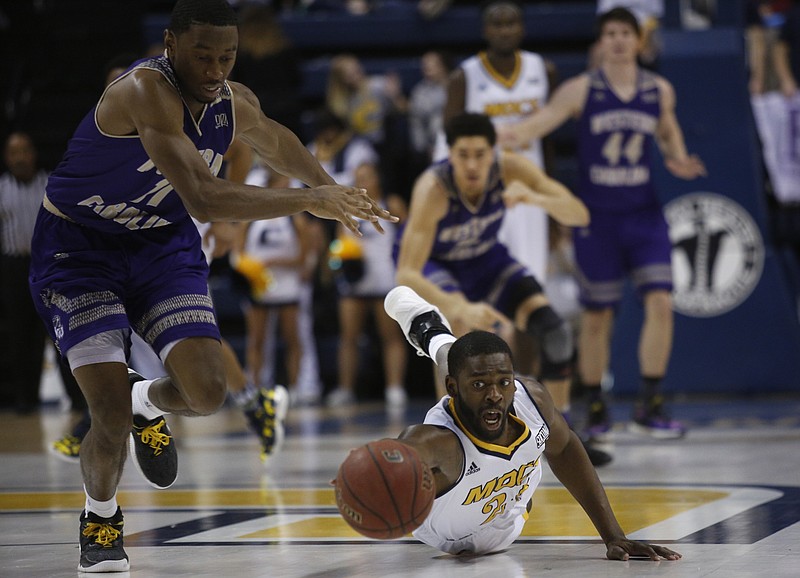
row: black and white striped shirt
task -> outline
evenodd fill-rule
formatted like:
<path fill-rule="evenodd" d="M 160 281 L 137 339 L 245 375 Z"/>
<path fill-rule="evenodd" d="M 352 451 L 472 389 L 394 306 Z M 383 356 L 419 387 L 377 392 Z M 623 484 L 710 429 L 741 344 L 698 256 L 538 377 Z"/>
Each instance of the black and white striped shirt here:
<path fill-rule="evenodd" d="M 4 256 L 29 256 L 31 251 L 31 240 L 37 215 L 44 196 L 48 173 L 41 169 L 29 183 L 21 182 L 8 172 L 0 176 L 0 247 Z"/>

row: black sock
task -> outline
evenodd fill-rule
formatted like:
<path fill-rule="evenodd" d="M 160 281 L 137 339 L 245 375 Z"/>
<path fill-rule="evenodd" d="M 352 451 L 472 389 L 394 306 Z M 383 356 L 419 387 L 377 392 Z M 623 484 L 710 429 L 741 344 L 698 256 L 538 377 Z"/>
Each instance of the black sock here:
<path fill-rule="evenodd" d="M 661 403 L 660 387 L 662 379 L 662 377 L 650 377 L 642 376 L 641 381 L 642 385 L 641 394 L 641 398 L 647 408 L 651 408 Z"/>
<path fill-rule="evenodd" d="M 605 403 L 605 401 L 601 385 L 599 384 L 590 384 L 588 385 L 584 385 L 585 390 L 587 391 L 588 401 L 589 405 L 599 402 Z"/>

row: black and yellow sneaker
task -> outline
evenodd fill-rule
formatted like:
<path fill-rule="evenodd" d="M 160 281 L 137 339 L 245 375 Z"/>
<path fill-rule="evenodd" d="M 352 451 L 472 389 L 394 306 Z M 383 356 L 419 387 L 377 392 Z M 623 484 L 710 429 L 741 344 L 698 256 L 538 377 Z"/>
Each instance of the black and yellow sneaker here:
<path fill-rule="evenodd" d="M 70 434 L 68 434 L 63 437 L 53 442 L 49 448 L 51 453 L 62 460 L 74 463 L 78 463 L 80 459 L 80 448 L 82 439 Z"/>
<path fill-rule="evenodd" d="M 141 415 L 133 415 L 134 424 L 130 439 L 130 452 L 139 471 L 152 486 L 159 489 L 165 489 L 171 486 L 177 478 L 178 458 L 173 437 L 163 415 L 149 421 Z"/>
<path fill-rule="evenodd" d="M 150 421 L 140 415 L 134 414 L 133 419 L 134 423 L 129 442 L 130 453 L 137 468 L 150 485 L 158 489 L 166 489 L 174 483 L 177 477 L 178 460 L 177 451 L 173 437 L 164 417 L 160 416 Z M 129 368 L 128 371 L 131 388 L 138 381 L 145 380 L 142 376 Z"/>
<path fill-rule="evenodd" d="M 129 570 L 129 559 L 123 547 L 123 515 L 119 507 L 112 518 L 103 518 L 92 512 L 83 512 L 80 517 L 80 560 L 78 568 L 80 572 L 94 573 L 117 572 L 124 572 Z"/>
<path fill-rule="evenodd" d="M 283 385 L 276 385 L 272 389 L 260 388 L 253 407 L 244 410 L 252 429 L 260 436 L 262 447 L 261 457 L 262 461 L 275 454 L 281 447 L 285 434 L 283 422 L 288 412 L 289 402 L 289 392 Z"/>

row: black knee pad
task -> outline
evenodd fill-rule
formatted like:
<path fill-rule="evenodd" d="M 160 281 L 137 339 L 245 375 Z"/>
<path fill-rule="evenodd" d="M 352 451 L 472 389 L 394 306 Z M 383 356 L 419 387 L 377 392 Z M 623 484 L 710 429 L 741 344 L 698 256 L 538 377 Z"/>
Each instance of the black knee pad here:
<path fill-rule="evenodd" d="M 574 338 L 572 330 L 568 325 L 550 306 L 546 305 L 536 310 L 530 315 L 527 326 L 527 332 L 539 339 L 542 353 L 541 379 L 555 379 L 568 377 L 570 373 L 570 366 L 574 353 Z"/>
<path fill-rule="evenodd" d="M 531 296 L 539 293 L 543 293 L 543 288 L 535 278 L 531 276 L 526 276 L 518 280 L 511 288 L 510 286 L 506 302 L 506 310 L 502 312 L 509 316 L 510 319 L 514 319 L 514 315 L 520 305 Z"/>

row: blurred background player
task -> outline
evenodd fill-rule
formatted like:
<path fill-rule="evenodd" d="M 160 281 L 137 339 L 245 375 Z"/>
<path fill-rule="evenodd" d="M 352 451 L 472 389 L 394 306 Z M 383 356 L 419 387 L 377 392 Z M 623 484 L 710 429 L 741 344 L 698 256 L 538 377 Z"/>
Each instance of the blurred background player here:
<path fill-rule="evenodd" d="M 625 279 L 630 277 L 644 306 L 644 319 L 638 351 L 642 383 L 633 418 L 633 427 L 657 437 L 683 437 L 685 426 L 667 415 L 659 387 L 667 369 L 673 334 L 671 244 L 666 223 L 650 172 L 653 141 L 657 142 L 669 171 L 678 178 L 693 179 L 707 174 L 700 159 L 687 153 L 682 132 L 675 115 L 675 94 L 672 85 L 664 78 L 637 65 L 641 29 L 635 15 L 623 8 L 615 8 L 598 17 L 599 46 L 603 56 L 599 67 L 566 81 L 540 111 L 515 126 L 500 130 L 500 141 L 513 143 L 548 134 L 572 117 L 578 121 L 579 195 L 591 212 L 591 223 L 574 231 L 575 256 L 580 272 L 583 308 L 578 360 L 581 379 L 589 394 L 589 411 L 586 435 L 589 440 L 603 440 L 612 425 L 600 382 L 608 368 L 614 313 L 622 299 Z"/>

